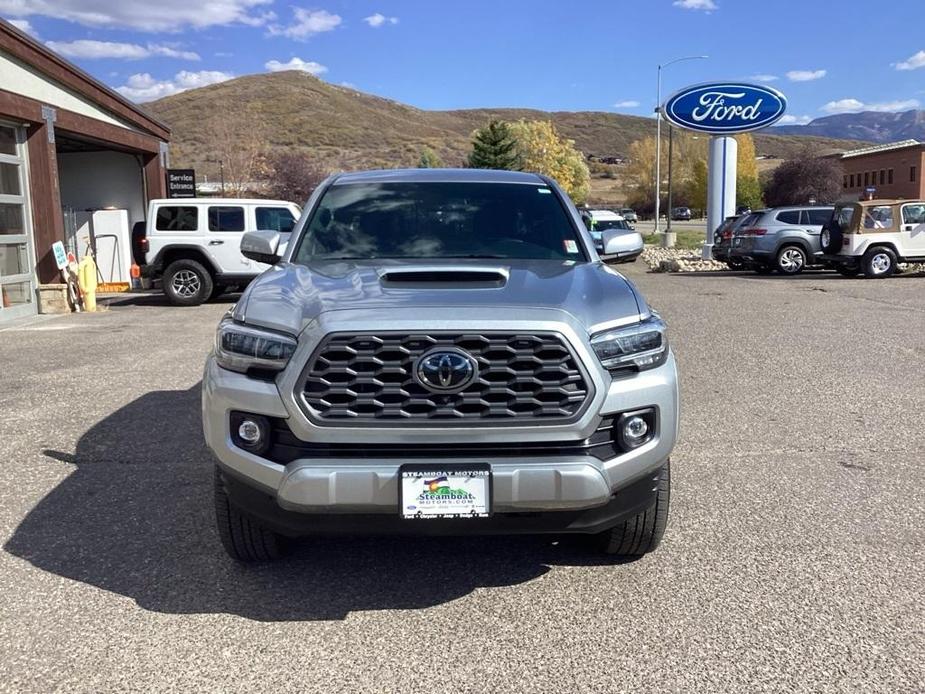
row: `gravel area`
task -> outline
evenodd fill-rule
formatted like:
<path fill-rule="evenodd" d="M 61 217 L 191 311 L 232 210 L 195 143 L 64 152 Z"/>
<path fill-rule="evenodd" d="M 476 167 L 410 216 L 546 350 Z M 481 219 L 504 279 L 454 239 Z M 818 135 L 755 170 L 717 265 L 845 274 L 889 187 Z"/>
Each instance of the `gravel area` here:
<path fill-rule="evenodd" d="M 225 558 L 212 525 L 211 464 L 200 435 L 199 385 L 202 362 L 227 301 L 181 310 L 147 296 L 102 312 L 48 319 L 0 332 L 0 408 L 4 414 L 0 492 L 0 691 L 523 692 L 925 692 L 925 404 L 923 278 L 905 276 L 874 282 L 817 272 L 790 279 L 742 273 L 652 274 L 636 263 L 621 266 L 667 321 L 682 379 L 682 436 L 674 457 L 671 517 L 665 542 L 655 554 L 623 565 L 589 552 L 579 543 L 530 538 L 402 539 L 334 539 L 305 541 L 290 560 L 246 569 Z"/>
<path fill-rule="evenodd" d="M 664 248 L 653 246 L 646 246 L 640 257 L 652 272 L 704 272 L 730 269 L 726 264 L 712 260 L 704 260 L 699 249 L 695 250 L 674 248 Z"/>

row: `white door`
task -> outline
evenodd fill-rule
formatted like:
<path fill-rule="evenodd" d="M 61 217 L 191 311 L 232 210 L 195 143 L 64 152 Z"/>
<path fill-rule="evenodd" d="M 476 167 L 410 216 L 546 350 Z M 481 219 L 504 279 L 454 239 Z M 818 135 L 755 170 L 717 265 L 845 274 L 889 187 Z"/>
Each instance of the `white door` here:
<path fill-rule="evenodd" d="M 27 180 L 25 170 L 25 148 L 22 130 L 16 127 L 0 123 L 0 322 L 21 316 L 34 314 L 36 310 L 33 243 L 30 226 L 30 218 L 27 200 Z"/>
<path fill-rule="evenodd" d="M 902 213 L 901 228 L 903 239 L 903 255 L 915 257 L 925 257 L 925 203 L 910 203 L 902 206 Z"/>
<path fill-rule="evenodd" d="M 244 232 L 248 230 L 246 206 L 229 203 L 209 205 L 205 217 L 205 242 L 207 251 L 219 267 L 222 274 L 237 275 L 252 275 L 261 272 L 263 267 L 244 257 L 240 251 L 240 245 Z"/>

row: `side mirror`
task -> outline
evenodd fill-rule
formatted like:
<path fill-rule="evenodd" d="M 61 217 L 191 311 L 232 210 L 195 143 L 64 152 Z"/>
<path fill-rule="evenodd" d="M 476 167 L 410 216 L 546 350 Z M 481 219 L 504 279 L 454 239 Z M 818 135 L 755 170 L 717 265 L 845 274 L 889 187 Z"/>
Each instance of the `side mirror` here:
<path fill-rule="evenodd" d="M 282 258 L 279 252 L 280 240 L 280 233 L 276 231 L 263 230 L 247 232 L 243 235 L 240 246 L 241 255 L 254 261 L 271 265 L 275 264 Z"/>
<path fill-rule="evenodd" d="M 615 256 L 618 258 L 626 258 L 638 256 L 644 250 L 644 242 L 641 235 L 637 232 L 630 232 L 614 230 L 608 230 L 603 233 L 602 239 L 603 251 L 602 255 L 607 256 Z"/>

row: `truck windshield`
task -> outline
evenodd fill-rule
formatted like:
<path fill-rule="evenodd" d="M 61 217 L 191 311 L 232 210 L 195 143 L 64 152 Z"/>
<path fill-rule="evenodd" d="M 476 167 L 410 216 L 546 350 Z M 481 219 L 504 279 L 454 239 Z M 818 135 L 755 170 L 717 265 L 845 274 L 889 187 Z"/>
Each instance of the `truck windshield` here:
<path fill-rule="evenodd" d="M 293 257 L 293 262 L 304 263 L 320 260 L 338 260 L 476 258 L 574 260 L 586 260 L 577 232 L 556 193 L 546 185 L 454 182 L 409 182 L 405 183 L 351 183 L 331 186 L 323 195 Z"/>

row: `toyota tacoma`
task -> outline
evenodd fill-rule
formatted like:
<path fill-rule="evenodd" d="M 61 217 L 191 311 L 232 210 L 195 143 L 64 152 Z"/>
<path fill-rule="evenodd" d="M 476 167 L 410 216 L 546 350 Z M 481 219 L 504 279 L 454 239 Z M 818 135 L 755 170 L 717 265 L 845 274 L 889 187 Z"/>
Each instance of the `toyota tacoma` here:
<path fill-rule="evenodd" d="M 281 258 L 277 231 L 250 231 L 240 243 L 244 256 L 272 266 L 252 283 L 220 323 L 205 367 L 202 394 L 204 436 L 216 459 L 214 493 L 219 537 L 230 556 L 243 562 L 278 558 L 291 538 L 319 534 L 461 534 L 536 533 L 589 535 L 608 554 L 634 556 L 656 549 L 665 531 L 669 503 L 670 455 L 678 434 L 679 396 L 675 362 L 662 321 L 631 282 L 601 261 L 574 205 L 550 177 L 519 172 L 423 169 L 345 173 L 329 178 L 313 192 Z M 620 232 L 604 231 L 603 253 L 622 251 Z"/>

